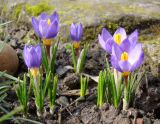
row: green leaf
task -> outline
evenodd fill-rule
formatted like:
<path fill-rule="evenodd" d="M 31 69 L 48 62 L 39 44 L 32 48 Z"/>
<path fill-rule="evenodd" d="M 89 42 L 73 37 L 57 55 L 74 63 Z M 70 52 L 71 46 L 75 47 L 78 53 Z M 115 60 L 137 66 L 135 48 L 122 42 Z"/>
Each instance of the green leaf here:
<path fill-rule="evenodd" d="M 77 69 L 77 62 L 76 57 L 75 50 L 73 45 L 71 45 L 72 55 L 72 60 L 74 68 L 75 73 Z"/>
<path fill-rule="evenodd" d="M 48 68 L 48 62 L 46 50 L 43 44 L 41 48 L 42 48 L 42 64 L 46 72 L 47 72 Z"/>
<path fill-rule="evenodd" d="M 58 45 L 58 43 L 53 46 L 52 47 L 52 57 L 51 58 L 50 69 L 53 74 L 55 73 L 55 68 L 56 60 L 56 56 Z"/>
<path fill-rule="evenodd" d="M 6 114 L 1 117 L 0 118 L 0 122 L 2 122 L 9 119 L 11 117 L 15 114 L 21 111 L 22 111 L 23 107 L 22 106 L 15 108 L 15 109 L 7 114 Z"/>
<path fill-rule="evenodd" d="M 0 27 L 2 27 L 8 24 L 13 22 L 14 21 L 10 21 L 0 24 Z"/>
<path fill-rule="evenodd" d="M 79 73 L 81 73 L 84 68 L 84 66 L 85 62 L 88 49 L 89 45 L 85 45 L 80 54 L 79 58 L 78 59 L 76 72 Z"/>

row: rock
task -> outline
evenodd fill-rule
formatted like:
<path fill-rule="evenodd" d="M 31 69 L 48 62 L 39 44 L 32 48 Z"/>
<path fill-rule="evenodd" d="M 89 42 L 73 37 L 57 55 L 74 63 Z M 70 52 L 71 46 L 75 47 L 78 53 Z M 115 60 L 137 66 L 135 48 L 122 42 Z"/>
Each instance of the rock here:
<path fill-rule="evenodd" d="M 143 119 L 141 118 L 137 118 L 135 124 L 143 124 Z"/>
<path fill-rule="evenodd" d="M 146 117 L 143 118 L 144 122 L 143 120 L 144 124 L 151 124 L 151 119 Z"/>
<path fill-rule="evenodd" d="M 19 62 L 18 57 L 15 50 L 9 45 L 0 41 L 0 45 L 4 44 L 4 45 L 1 51 L 0 52 L 0 71 L 5 71 L 6 69 L 7 73 L 12 74 L 12 75 L 16 73 L 18 68 Z"/>
<path fill-rule="evenodd" d="M 59 97 L 56 101 L 57 103 L 63 106 L 65 106 L 69 105 L 69 102 L 67 97 L 63 96 Z"/>
<path fill-rule="evenodd" d="M 157 118 L 154 122 L 154 124 L 160 124 L 160 120 L 158 119 Z"/>

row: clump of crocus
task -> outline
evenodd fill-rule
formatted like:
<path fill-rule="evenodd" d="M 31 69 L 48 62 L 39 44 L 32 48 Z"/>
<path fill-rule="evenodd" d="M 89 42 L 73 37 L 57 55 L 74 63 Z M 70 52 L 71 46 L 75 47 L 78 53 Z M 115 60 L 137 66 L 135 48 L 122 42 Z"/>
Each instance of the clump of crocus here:
<path fill-rule="evenodd" d="M 83 100 L 85 97 L 88 86 L 89 78 L 87 77 L 82 77 L 81 75 L 80 82 L 80 96 Z"/>
<path fill-rule="evenodd" d="M 113 44 L 116 44 L 120 46 L 121 47 L 125 46 L 124 45 L 123 41 L 127 38 L 127 36 L 126 32 L 124 28 L 121 27 L 117 29 L 113 36 L 104 28 L 102 30 L 101 36 L 100 33 L 98 37 L 99 41 L 99 42 L 101 46 L 107 53 L 111 54 L 112 52 L 112 48 Z M 128 41 L 131 43 L 132 43 L 133 46 L 137 43 L 138 39 L 138 32 L 136 29 L 135 31 L 131 33 L 128 37 Z"/>
<path fill-rule="evenodd" d="M 127 91 L 128 87 L 128 78 L 129 74 L 135 70 L 135 69 L 139 68 L 142 63 L 144 59 L 144 54 L 142 49 L 142 45 L 139 43 L 133 45 L 133 43 L 130 43 L 128 39 L 124 40 L 126 41 L 122 41 L 126 43 L 122 46 L 121 47 L 115 44 L 113 46 L 112 51 L 111 62 L 113 67 L 120 72 L 121 72 L 125 80 L 125 87 L 123 103 L 123 108 L 125 111 L 128 107 L 129 102 L 127 97 L 128 95 L 126 94 L 130 91 Z"/>
<path fill-rule="evenodd" d="M 70 31 L 70 35 L 73 42 L 73 45 L 77 52 L 79 52 L 80 45 L 80 41 L 82 37 L 83 31 L 82 24 L 81 23 L 77 24 L 73 23 L 71 25 Z"/>
<path fill-rule="evenodd" d="M 82 37 L 83 33 L 82 23 L 81 25 L 81 23 L 77 24 L 73 23 L 71 25 L 70 31 L 70 35 L 73 42 L 73 45 L 71 46 L 72 56 L 72 60 L 74 65 L 74 69 L 76 73 L 81 73 L 82 69 L 83 70 L 86 57 L 87 52 L 89 45 L 84 45 L 84 47 L 80 53 L 80 41 Z"/>
<path fill-rule="evenodd" d="M 30 71 L 33 77 L 35 77 L 39 74 L 39 70 L 41 63 L 42 57 L 42 53 L 41 49 L 40 44 L 35 45 L 37 46 L 27 45 L 25 45 L 23 52 L 24 59 L 25 63 Z"/>
<path fill-rule="evenodd" d="M 115 91 L 120 92 L 117 90 L 121 89 L 121 85 L 119 85 L 121 82 L 121 77 L 124 77 L 125 83 L 124 94 L 123 105 L 123 109 L 126 110 L 129 104 L 130 96 L 135 90 L 137 86 L 136 84 L 131 77 L 135 77 L 133 75 L 129 76 L 131 72 L 138 68 L 142 63 L 144 58 L 144 54 L 142 49 L 142 45 L 139 43 L 138 42 L 138 31 L 136 30 L 133 32 L 128 36 L 127 35 L 125 29 L 120 27 L 120 28 L 117 29 L 113 36 L 104 28 L 102 30 L 102 34 L 98 36 L 99 42 L 101 46 L 105 51 L 111 55 L 111 62 L 114 69 L 114 78 L 116 86 L 113 91 Z M 113 95 L 113 97 L 115 96 L 117 95 Z M 119 97 L 118 100 L 119 102 Z"/>
<path fill-rule="evenodd" d="M 32 17 L 32 25 L 34 29 L 36 34 L 42 39 L 43 43 L 46 47 L 48 56 L 50 56 L 50 47 L 52 43 L 52 39 L 57 36 L 59 29 L 59 18 L 57 13 L 56 11 L 50 16 L 45 13 L 41 13 L 41 16 L 40 14 L 39 19 L 37 19 L 34 17 Z"/>
<path fill-rule="evenodd" d="M 35 103 L 37 108 L 37 115 L 40 116 L 42 115 L 44 106 L 44 97 L 45 97 L 42 87 L 42 77 L 40 73 L 39 74 L 39 70 L 41 63 L 42 55 L 42 51 L 40 45 L 41 44 L 37 44 L 36 46 L 29 45 L 25 45 L 23 53 L 24 59 L 25 62 L 27 66 L 30 71 L 31 75 L 30 76 L 30 81 L 32 88 L 34 92 L 35 99 Z"/>
<path fill-rule="evenodd" d="M 18 80 L 18 86 L 15 85 L 15 88 L 16 94 L 20 103 L 20 104 L 23 108 L 24 117 L 25 116 L 27 116 L 28 108 L 28 101 L 29 97 L 27 89 L 27 87 L 26 74 L 24 74 L 23 82 L 22 80 L 21 82 L 19 77 Z"/>
<path fill-rule="evenodd" d="M 137 43 L 134 47 L 131 42 L 130 44 L 128 39 L 127 39 L 123 42 L 126 42 L 127 45 L 122 46 L 124 47 L 119 47 L 119 46 L 115 44 L 116 45 L 113 45 L 112 51 L 111 62 L 113 67 L 119 71 L 122 72 L 122 73 L 124 77 L 128 77 L 128 76 L 130 73 L 131 72 L 138 68 L 139 68 L 142 63 L 144 58 L 144 54 L 142 49 L 142 45 L 139 43 Z"/>
<path fill-rule="evenodd" d="M 128 46 L 128 44 L 132 44 L 132 46 L 136 46 L 135 45 L 138 41 L 138 31 L 136 30 L 133 32 L 128 36 L 128 41 L 130 42 L 126 42 L 125 40 L 127 37 L 127 36 L 126 32 L 124 28 L 120 27 L 121 28 L 118 28 L 115 32 L 113 36 L 104 28 L 102 30 L 101 36 L 100 33 L 98 37 L 99 41 L 99 42 L 101 46 L 107 53 L 111 54 L 112 52 L 112 46 L 115 44 L 119 46 L 120 48 L 124 49 L 128 49 L 128 47 L 127 47 L 123 47 L 127 45 Z M 116 69 L 112 69 L 114 70 L 114 76 L 116 84 L 117 89 L 119 88 L 117 87 L 121 79 L 121 73 L 119 73 Z"/>

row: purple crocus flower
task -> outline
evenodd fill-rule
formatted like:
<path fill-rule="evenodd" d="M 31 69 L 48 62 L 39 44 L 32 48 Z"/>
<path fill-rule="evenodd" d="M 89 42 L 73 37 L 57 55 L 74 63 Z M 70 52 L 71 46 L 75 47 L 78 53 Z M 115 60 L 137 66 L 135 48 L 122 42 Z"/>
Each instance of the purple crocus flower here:
<path fill-rule="evenodd" d="M 82 37 L 83 32 L 83 28 L 81 23 L 77 24 L 73 23 L 71 25 L 70 31 L 70 35 L 73 42 L 73 44 L 75 48 L 79 48 L 80 46 L 80 41 Z"/>
<path fill-rule="evenodd" d="M 104 50 L 110 54 L 111 54 L 112 50 L 112 45 L 115 44 L 119 45 L 121 48 L 121 46 L 123 42 L 127 37 L 127 36 L 126 32 L 124 28 L 121 27 L 117 29 L 113 36 L 104 28 L 102 30 L 102 34 L 98 36 L 99 42 L 101 46 Z M 133 44 L 131 45 L 135 45 L 137 43 L 138 39 L 138 31 L 136 30 L 128 36 L 129 42 Z"/>
<path fill-rule="evenodd" d="M 41 13 L 39 17 L 39 19 L 37 19 L 34 17 L 32 17 L 32 25 L 34 29 L 36 34 L 41 38 L 42 38 L 43 42 L 45 45 L 49 45 L 50 47 L 51 43 L 51 40 L 49 40 L 57 36 L 57 34 L 59 30 L 59 25 L 58 27 L 59 22 L 59 18 L 57 13 L 56 11 L 50 16 L 45 13 Z"/>
<path fill-rule="evenodd" d="M 112 46 L 112 50 L 111 63 L 114 68 L 119 71 L 123 73 L 122 74 L 125 76 L 128 76 L 130 72 L 131 72 L 138 68 L 142 63 L 144 59 L 144 54 L 142 49 L 142 45 L 139 43 L 138 43 L 133 46 L 132 45 L 129 41 L 129 39 L 127 39 L 122 42 L 124 42 L 127 44 L 123 44 L 123 45 L 121 48 L 119 45 L 115 44 Z M 128 42 L 128 44 L 126 43 Z"/>
<path fill-rule="evenodd" d="M 35 76 L 38 74 L 38 71 L 41 64 L 42 54 L 41 48 L 40 44 L 35 45 L 37 46 L 27 45 L 26 44 L 23 51 L 23 55 L 25 63 L 30 71 L 31 71 L 32 75 Z"/>

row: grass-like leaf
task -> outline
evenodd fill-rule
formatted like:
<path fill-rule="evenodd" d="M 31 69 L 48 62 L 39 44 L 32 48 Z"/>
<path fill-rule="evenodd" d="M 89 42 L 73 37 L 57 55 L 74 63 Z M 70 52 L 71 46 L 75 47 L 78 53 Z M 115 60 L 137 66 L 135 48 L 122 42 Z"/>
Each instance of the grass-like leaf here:
<path fill-rule="evenodd" d="M 49 103 L 50 109 L 50 111 L 53 115 L 55 103 L 56 98 L 57 86 L 58 80 L 58 76 L 55 76 L 53 82 L 54 83 L 50 83 L 48 91 Z"/>
<path fill-rule="evenodd" d="M 48 71 L 49 63 L 48 65 L 49 61 L 48 63 L 47 53 L 45 48 L 44 45 L 41 45 L 42 51 L 42 64 L 46 72 Z"/>
<path fill-rule="evenodd" d="M 28 101 L 29 97 L 28 99 L 28 94 L 26 82 L 26 74 L 24 74 L 24 77 L 23 82 L 18 81 L 18 86 L 16 87 L 15 88 L 18 99 L 20 103 L 20 104 L 23 108 L 24 115 L 27 115 L 28 107 L 27 105 Z"/>
<path fill-rule="evenodd" d="M 89 78 L 88 77 L 84 77 L 84 79 L 81 75 L 80 84 L 80 97 L 85 97 L 87 88 L 88 88 L 88 84 Z"/>
<path fill-rule="evenodd" d="M 52 46 L 52 54 L 51 58 L 50 69 L 53 75 L 55 72 L 55 68 L 56 60 L 56 56 L 58 45 L 58 43 Z"/>
<path fill-rule="evenodd" d="M 85 45 L 81 52 L 77 62 L 77 66 L 76 71 L 77 73 L 81 73 L 84 68 L 86 57 L 89 45 Z"/>

